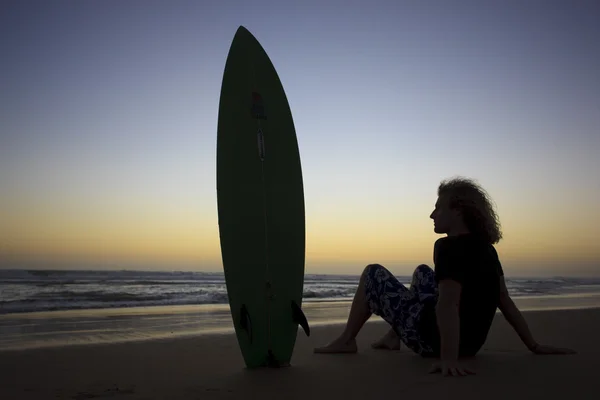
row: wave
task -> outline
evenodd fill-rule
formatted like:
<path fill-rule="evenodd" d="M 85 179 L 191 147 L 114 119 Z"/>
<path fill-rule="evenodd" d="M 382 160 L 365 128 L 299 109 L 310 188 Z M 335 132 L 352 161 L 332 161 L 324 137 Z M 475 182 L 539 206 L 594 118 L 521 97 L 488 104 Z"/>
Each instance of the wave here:
<path fill-rule="evenodd" d="M 47 286 L 56 285 L 96 285 L 100 284 L 117 286 L 120 285 L 185 285 L 201 283 L 202 284 L 224 284 L 225 280 L 209 280 L 205 279 L 192 281 L 188 280 L 133 280 L 119 279 L 111 280 L 107 279 L 101 280 L 76 280 L 72 279 L 66 280 L 49 280 L 45 281 L 39 280 L 15 280 L 6 279 L 0 280 L 0 284 L 27 285 Z"/>
<path fill-rule="evenodd" d="M 180 296 L 176 296 L 165 294 L 147 295 L 137 295 L 125 293 L 96 293 L 92 292 L 82 293 L 73 292 L 75 293 L 64 292 L 59 296 L 46 298 L 24 299 L 8 301 L 0 301 L 0 314 L 22 312 L 68 310 L 79 309 L 116 308 L 174 305 L 226 304 L 228 303 L 228 298 L 227 293 L 206 293 L 192 296 L 188 295 Z"/>
<path fill-rule="evenodd" d="M 97 308 L 203 304 L 228 304 L 228 297 L 223 273 L 150 271 L 66 271 L 0 270 L 0 314 L 16 312 Z M 578 278 L 552 277 L 550 278 L 507 278 L 507 286 L 512 296 L 558 295 L 580 293 L 600 293 L 600 278 Z M 304 280 L 303 299 L 307 301 L 330 301 L 351 300 L 358 284 L 359 277 L 355 275 L 329 275 L 307 274 Z M 408 287 L 410 283 L 410 277 L 397 276 L 401 283 Z"/>
<path fill-rule="evenodd" d="M 11 300 L 0 301 L 0 314 L 23 312 L 64 310 L 130 307 L 174 305 L 228 304 L 229 299 L 226 291 L 200 291 L 184 293 L 177 292 L 147 293 L 134 293 L 95 291 L 88 291 L 80 292 L 67 290 L 48 293 L 38 293 L 35 298 L 22 298 Z M 303 299 L 309 300 L 322 299 L 336 299 L 340 300 L 351 299 L 355 289 L 309 290 L 304 291 Z"/>
<path fill-rule="evenodd" d="M 316 298 L 326 298 L 353 297 L 355 292 L 356 288 L 350 288 L 346 289 L 342 288 L 340 289 L 313 290 L 305 290 L 303 294 L 303 298 L 307 299 Z"/>

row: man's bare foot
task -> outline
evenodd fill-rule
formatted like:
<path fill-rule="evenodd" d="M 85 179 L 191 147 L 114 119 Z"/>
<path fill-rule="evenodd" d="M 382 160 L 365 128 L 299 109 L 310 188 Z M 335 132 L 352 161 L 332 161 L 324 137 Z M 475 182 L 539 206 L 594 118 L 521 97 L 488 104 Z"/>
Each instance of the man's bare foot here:
<path fill-rule="evenodd" d="M 401 346 L 401 340 L 397 334 L 392 330 L 391 330 L 380 339 L 372 344 L 371 347 L 375 349 L 398 350 L 400 350 Z"/>
<path fill-rule="evenodd" d="M 347 340 L 342 338 L 338 338 L 325 346 L 316 348 L 314 349 L 314 353 L 327 353 L 331 354 L 338 353 L 357 353 L 357 345 L 355 339 Z"/>

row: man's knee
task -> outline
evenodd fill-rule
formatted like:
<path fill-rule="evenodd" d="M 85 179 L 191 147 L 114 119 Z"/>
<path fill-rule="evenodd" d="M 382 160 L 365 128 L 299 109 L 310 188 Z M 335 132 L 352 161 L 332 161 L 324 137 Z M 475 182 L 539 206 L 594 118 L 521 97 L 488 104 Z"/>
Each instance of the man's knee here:
<path fill-rule="evenodd" d="M 415 273 L 426 274 L 430 274 L 434 272 L 432 268 L 425 264 L 422 264 L 416 267 L 418 268 L 415 269 Z"/>
<path fill-rule="evenodd" d="M 379 269 L 384 268 L 382 265 L 378 264 L 368 264 L 363 271 L 363 275 L 367 275 L 368 274 L 372 271 L 376 269 Z"/>

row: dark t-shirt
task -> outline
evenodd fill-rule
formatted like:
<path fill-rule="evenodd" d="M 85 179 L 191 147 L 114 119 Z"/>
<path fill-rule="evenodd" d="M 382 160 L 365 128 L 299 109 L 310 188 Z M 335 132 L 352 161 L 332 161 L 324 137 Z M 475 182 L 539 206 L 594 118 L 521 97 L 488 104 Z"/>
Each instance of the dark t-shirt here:
<path fill-rule="evenodd" d="M 461 235 L 459 236 L 442 238 L 437 240 L 434 247 L 434 258 L 436 282 L 446 279 L 453 279 L 462 285 L 459 310 L 460 324 L 460 338 L 459 355 L 471 356 L 477 353 L 485 341 L 498 306 L 500 277 L 504 273 L 494 246 L 472 235 Z M 435 312 L 433 304 L 429 309 L 429 329 L 435 327 L 430 338 L 436 353 L 440 351 L 439 333 L 435 319 Z"/>

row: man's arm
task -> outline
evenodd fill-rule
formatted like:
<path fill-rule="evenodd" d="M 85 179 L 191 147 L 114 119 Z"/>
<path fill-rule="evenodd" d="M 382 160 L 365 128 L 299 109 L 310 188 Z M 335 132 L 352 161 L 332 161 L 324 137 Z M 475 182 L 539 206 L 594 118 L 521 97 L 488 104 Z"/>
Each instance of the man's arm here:
<path fill-rule="evenodd" d="M 442 361 L 454 362 L 457 361 L 459 352 L 459 338 L 460 332 L 459 309 L 461 289 L 461 284 L 454 280 L 448 279 L 444 279 L 439 282 L 438 287 L 439 295 L 436 307 L 436 315 L 441 341 L 441 348 L 440 357 Z"/>
<path fill-rule="evenodd" d="M 505 283 L 504 276 L 500 276 L 500 293 L 499 308 L 507 321 L 514 329 L 523 342 L 529 350 L 533 351 L 536 349 L 537 345 L 524 318 L 510 297 Z"/>

